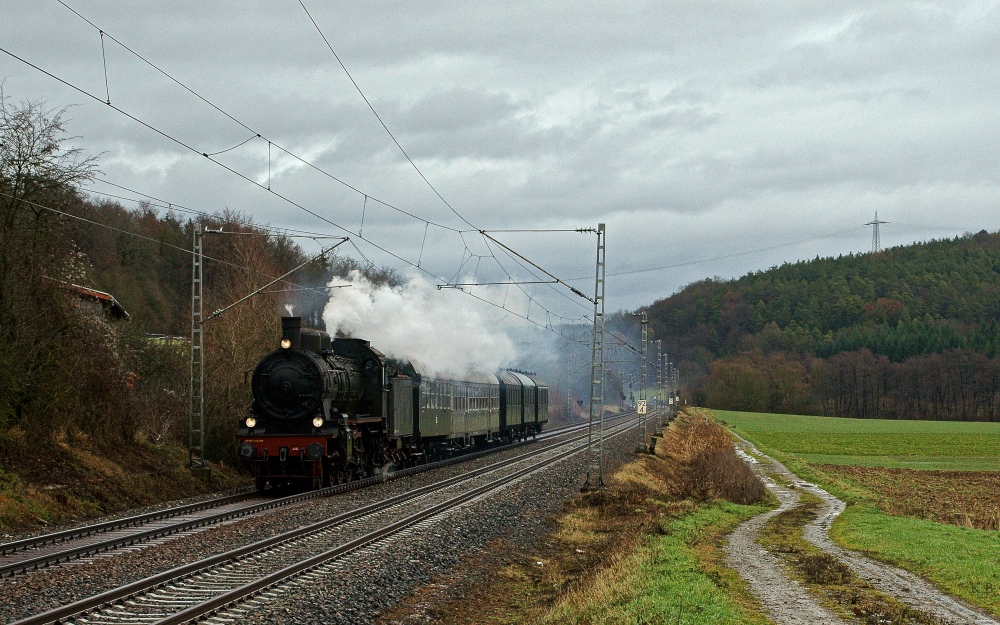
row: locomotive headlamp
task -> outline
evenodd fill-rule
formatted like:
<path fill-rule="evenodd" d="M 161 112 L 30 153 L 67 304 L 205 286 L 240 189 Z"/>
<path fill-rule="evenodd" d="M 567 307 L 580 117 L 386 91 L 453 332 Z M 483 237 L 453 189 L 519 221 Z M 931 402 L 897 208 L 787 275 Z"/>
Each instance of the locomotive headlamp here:
<path fill-rule="evenodd" d="M 246 418 L 245 423 L 248 428 L 254 428 L 256 424 L 256 419 L 253 417 L 250 417 Z"/>
<path fill-rule="evenodd" d="M 280 342 L 280 345 L 282 349 L 289 349 L 291 346 L 291 340 L 287 338 L 283 338 Z"/>
<path fill-rule="evenodd" d="M 323 425 L 324 421 L 322 417 L 318 416 L 316 416 L 312 421 L 313 426 L 317 428 L 321 427 Z"/>

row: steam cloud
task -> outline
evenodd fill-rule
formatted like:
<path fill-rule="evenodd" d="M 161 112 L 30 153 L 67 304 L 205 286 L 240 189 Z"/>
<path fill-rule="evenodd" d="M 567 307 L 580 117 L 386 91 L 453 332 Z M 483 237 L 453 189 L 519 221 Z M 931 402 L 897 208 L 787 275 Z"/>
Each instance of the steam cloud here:
<path fill-rule="evenodd" d="M 331 334 L 338 331 L 346 335 L 369 340 L 373 347 L 395 358 L 413 358 L 438 374 L 461 374 L 471 367 L 481 367 L 494 370 L 513 363 L 518 355 L 514 343 L 506 333 L 483 315 L 473 300 L 460 293 L 446 290 L 440 291 L 418 274 L 408 274 L 406 283 L 398 287 L 373 284 L 357 272 L 352 272 L 347 280 L 335 279 L 330 286 L 352 284 L 349 288 L 334 289 L 324 311 L 325 326 Z"/>

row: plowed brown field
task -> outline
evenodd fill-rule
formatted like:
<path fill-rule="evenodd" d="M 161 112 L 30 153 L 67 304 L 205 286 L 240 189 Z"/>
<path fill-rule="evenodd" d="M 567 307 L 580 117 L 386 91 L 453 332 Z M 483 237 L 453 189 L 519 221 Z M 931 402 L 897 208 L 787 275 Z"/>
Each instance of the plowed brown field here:
<path fill-rule="evenodd" d="M 888 514 L 918 518 L 967 527 L 992 530 L 1000 529 L 1000 472 L 942 471 L 836 465 L 819 465 L 824 472 L 847 481 L 871 492 L 878 507 Z"/>

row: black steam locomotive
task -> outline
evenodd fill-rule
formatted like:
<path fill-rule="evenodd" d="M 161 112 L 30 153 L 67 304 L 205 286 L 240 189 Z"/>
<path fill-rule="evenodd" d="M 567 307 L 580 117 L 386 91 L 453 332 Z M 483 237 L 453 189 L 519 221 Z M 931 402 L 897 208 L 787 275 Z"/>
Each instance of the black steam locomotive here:
<path fill-rule="evenodd" d="M 539 432 L 548 419 L 548 386 L 536 376 L 514 371 L 471 370 L 457 380 L 435 377 L 416 361 L 392 361 L 362 339 L 332 338 L 325 332 L 302 327 L 299 317 L 284 317 L 280 348 L 264 357 L 252 374 L 252 406 L 238 427 L 239 453 L 254 475 L 257 487 L 290 485 L 318 488 L 464 452 L 523 439 Z"/>

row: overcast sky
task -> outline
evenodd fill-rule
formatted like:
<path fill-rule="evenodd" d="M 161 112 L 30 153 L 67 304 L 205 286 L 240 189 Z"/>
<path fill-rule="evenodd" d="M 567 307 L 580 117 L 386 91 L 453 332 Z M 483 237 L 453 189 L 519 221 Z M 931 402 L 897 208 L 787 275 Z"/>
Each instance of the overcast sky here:
<path fill-rule="evenodd" d="M 1000 13 L 995 2 L 625 2 L 466 3 L 306 1 L 306 5 L 377 112 L 439 193 L 476 228 L 573 228 L 607 222 L 608 274 L 731 256 L 654 272 L 608 277 L 608 309 L 631 308 L 668 295 L 691 281 L 711 276 L 731 277 L 796 259 L 866 251 L 872 234 L 863 224 L 880 212 L 883 246 L 1000 227 L 998 176 Z M 373 115 L 296 0 L 221 2 L 128 2 L 65 0 L 86 18 L 270 140 L 372 197 L 453 229 L 469 228 L 423 181 Z M 232 207 L 273 225 L 337 234 L 344 232 L 2 53 L 0 71 L 8 97 L 44 99 L 51 107 L 71 106 L 69 129 L 79 147 L 101 155 L 103 178 L 187 206 L 211 211 Z M 254 135 L 105 38 L 107 88 L 99 32 L 54 0 L 0 0 L 0 46 L 193 146 L 199 152 L 221 152 Z M 354 232 L 365 210 L 364 237 L 439 276 L 453 278 L 464 255 L 488 253 L 481 237 L 437 228 L 390 210 L 271 148 L 270 188 Z M 496 234 L 498 238 L 564 278 L 578 278 L 593 273 L 594 236 L 574 234 Z M 268 143 L 257 138 L 214 158 L 253 180 L 268 184 Z M 586 312 L 545 285 L 525 286 L 542 305 L 569 318 Z M 497 279 L 503 275 L 491 258 L 466 262 L 464 278 Z M 405 267 L 360 239 L 360 250 L 376 262 Z M 506 269 L 520 279 L 528 276 L 511 259 L 498 253 Z"/>

